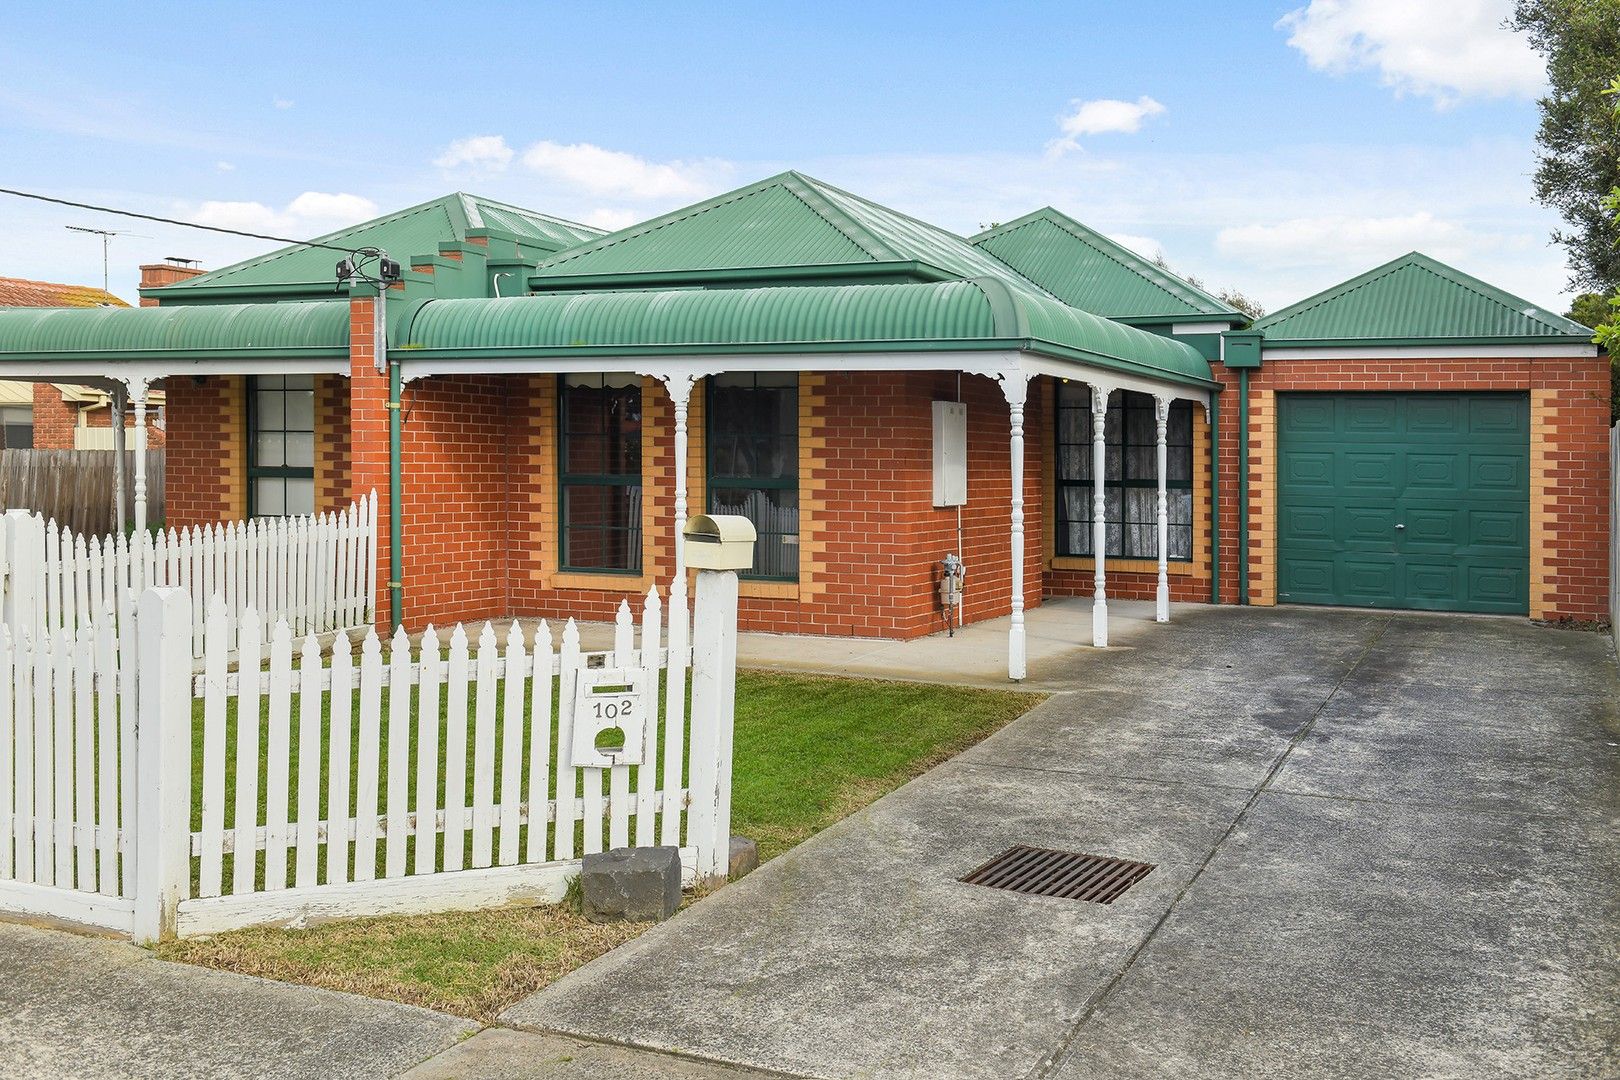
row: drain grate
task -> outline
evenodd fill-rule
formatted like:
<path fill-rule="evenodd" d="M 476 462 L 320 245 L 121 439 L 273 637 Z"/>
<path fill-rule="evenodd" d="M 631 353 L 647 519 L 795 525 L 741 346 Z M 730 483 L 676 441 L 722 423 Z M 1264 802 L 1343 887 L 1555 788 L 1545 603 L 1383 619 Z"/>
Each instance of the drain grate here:
<path fill-rule="evenodd" d="M 1075 899 L 1109 905 L 1154 869 L 1154 865 L 1108 857 L 1016 845 L 961 878 L 963 882 L 1025 894 Z"/>

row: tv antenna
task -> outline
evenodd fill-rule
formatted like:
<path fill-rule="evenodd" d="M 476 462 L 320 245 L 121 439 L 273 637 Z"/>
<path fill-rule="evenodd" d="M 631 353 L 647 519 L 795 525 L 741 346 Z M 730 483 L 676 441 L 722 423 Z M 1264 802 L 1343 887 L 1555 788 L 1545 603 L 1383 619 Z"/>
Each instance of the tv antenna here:
<path fill-rule="evenodd" d="M 68 230 L 97 235 L 102 238 L 103 248 L 103 291 L 108 292 L 109 278 L 108 270 L 109 260 L 109 249 L 110 239 L 115 236 L 123 236 L 135 238 L 152 238 L 144 234 L 71 225 L 66 225 Z"/>

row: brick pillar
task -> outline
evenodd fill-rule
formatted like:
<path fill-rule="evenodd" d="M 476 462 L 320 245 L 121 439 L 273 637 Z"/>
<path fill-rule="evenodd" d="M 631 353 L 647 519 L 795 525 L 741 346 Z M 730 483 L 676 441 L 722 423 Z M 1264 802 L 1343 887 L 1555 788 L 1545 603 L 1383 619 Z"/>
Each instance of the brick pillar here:
<path fill-rule="evenodd" d="M 390 512 L 388 474 L 389 459 L 388 386 L 387 374 L 376 371 L 374 328 L 375 298 L 359 297 L 351 299 L 350 326 L 349 431 L 349 497 L 357 499 L 375 489 L 378 493 L 378 553 L 375 622 L 380 632 L 391 629 L 388 582 L 391 578 L 389 531 Z"/>

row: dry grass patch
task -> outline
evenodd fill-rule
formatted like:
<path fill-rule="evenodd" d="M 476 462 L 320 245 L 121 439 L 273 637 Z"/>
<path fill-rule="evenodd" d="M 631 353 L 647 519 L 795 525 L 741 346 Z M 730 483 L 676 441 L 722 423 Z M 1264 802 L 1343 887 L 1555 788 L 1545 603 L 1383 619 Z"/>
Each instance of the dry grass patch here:
<path fill-rule="evenodd" d="M 206 938 L 164 943 L 155 950 L 161 958 L 267 978 L 400 1001 L 488 1022 L 502 1009 L 642 932 L 647 925 L 623 923 L 597 925 L 561 905 L 543 908 L 515 908 L 421 916 L 396 916 L 338 921 L 304 929 L 247 929 Z"/>

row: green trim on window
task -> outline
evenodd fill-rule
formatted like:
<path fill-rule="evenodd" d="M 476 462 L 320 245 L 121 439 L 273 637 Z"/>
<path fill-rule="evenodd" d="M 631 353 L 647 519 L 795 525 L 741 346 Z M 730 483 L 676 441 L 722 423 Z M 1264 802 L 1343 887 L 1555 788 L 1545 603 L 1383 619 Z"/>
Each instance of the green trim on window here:
<path fill-rule="evenodd" d="M 259 516 L 256 480 L 263 478 L 302 479 L 314 480 L 314 466 L 262 466 L 257 464 L 259 425 L 259 413 L 257 401 L 260 380 L 266 376 L 247 376 L 244 380 L 246 397 L 245 408 L 245 422 L 246 441 L 245 452 L 247 487 L 246 496 L 247 516 L 251 518 Z M 302 428 L 287 429 L 284 418 L 282 427 L 270 430 L 284 432 L 303 432 Z M 310 433 L 313 442 L 315 431 L 312 417 Z M 264 516 L 302 516 L 286 514 L 285 507 L 281 514 Z M 312 386 L 308 392 L 314 395 L 313 376 L 310 376 Z M 268 376 L 285 380 L 289 376 Z M 301 388 L 295 388 L 295 392 L 303 392 Z"/>
<path fill-rule="evenodd" d="M 557 468 L 558 472 L 557 504 L 559 572 L 593 574 L 615 577 L 638 577 L 643 573 L 645 536 L 640 516 L 629 527 L 589 526 L 596 531 L 607 533 L 623 532 L 629 535 L 627 553 L 635 565 L 628 567 L 610 567 L 573 564 L 570 560 L 568 505 L 568 494 L 571 489 L 606 488 L 643 488 L 640 430 L 634 434 L 637 471 L 633 473 L 574 473 L 567 471 L 570 435 L 583 435 L 588 433 L 570 431 L 568 393 L 570 389 L 609 389 L 606 385 L 599 387 L 569 387 L 569 379 L 578 376 L 566 374 L 558 378 Z M 633 390 L 640 416 L 642 388 L 639 379 L 633 385 L 616 389 Z M 609 431 L 605 428 L 599 434 L 606 440 L 618 439 L 623 433 Z M 625 441 L 615 448 L 621 453 L 628 447 Z M 610 461 L 616 456 L 610 449 L 607 456 Z"/>
<path fill-rule="evenodd" d="M 717 504 L 716 494 L 723 492 L 774 491 L 794 493 L 795 542 L 799 535 L 797 497 L 799 489 L 798 464 L 799 439 L 798 416 L 798 375 L 794 373 L 792 384 L 760 385 L 758 373 L 726 375 L 730 379 L 751 378 L 751 385 L 722 387 L 727 392 L 792 391 L 792 397 L 791 432 L 774 427 L 752 428 L 733 424 L 725 432 L 718 429 L 719 411 L 716 407 L 715 377 L 705 380 L 705 504 L 709 513 L 724 512 L 729 508 Z M 792 469 L 792 476 L 748 476 L 722 473 L 717 459 L 722 437 L 791 443 L 783 463 Z M 745 580 L 772 582 L 795 582 L 799 580 L 799 549 L 794 544 L 794 569 L 792 573 L 772 573 L 761 571 L 740 572 L 739 577 Z M 789 535 L 772 529 L 767 522 L 753 521 L 759 538 L 756 542 L 756 564 L 761 550 L 761 542 L 769 537 Z"/>

